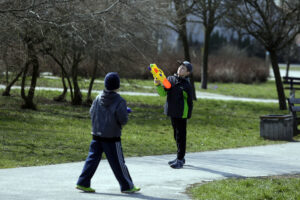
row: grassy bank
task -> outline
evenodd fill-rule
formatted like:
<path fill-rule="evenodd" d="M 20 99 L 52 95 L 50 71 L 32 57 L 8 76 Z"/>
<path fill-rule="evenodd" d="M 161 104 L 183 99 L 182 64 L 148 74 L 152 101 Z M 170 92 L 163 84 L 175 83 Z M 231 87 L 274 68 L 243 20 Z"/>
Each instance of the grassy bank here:
<path fill-rule="evenodd" d="M 155 92 L 155 88 L 153 86 L 153 80 L 151 79 L 147 80 L 133 79 L 121 79 L 121 84 L 120 91 L 125 91 L 146 92 Z M 51 77 L 53 78 L 45 77 L 39 77 L 37 81 L 37 87 L 48 87 L 59 88 L 63 88 L 62 82 L 60 78 L 61 77 Z M 78 77 L 78 82 L 80 89 L 85 89 L 86 91 L 89 87 L 90 81 L 89 79 L 85 79 L 81 77 Z M 99 78 L 97 79 L 96 79 L 93 85 L 93 90 L 103 90 L 104 88 L 104 78 Z M 30 85 L 31 77 L 28 77 L 26 81 L 26 86 Z M 15 83 L 16 87 L 21 85 L 21 80 L 20 80 Z M 0 80 L 0 84 L 4 84 L 5 85 L 7 83 L 3 80 L 5 79 Z M 67 79 L 66 83 L 68 87 Z M 9 78 L 12 79 L 12 77 Z"/>
<path fill-rule="evenodd" d="M 197 88 L 199 88 L 200 92 L 206 92 L 220 94 L 238 97 L 258 98 L 265 99 L 276 99 L 278 98 L 276 88 L 275 81 L 268 81 L 265 83 L 255 83 L 251 84 L 233 83 L 210 83 L 208 84 L 208 88 L 206 90 L 200 89 L 200 83 L 196 84 Z M 289 95 L 289 90 L 285 90 L 285 93 L 288 98 Z"/>
<path fill-rule="evenodd" d="M 211 182 L 193 186 L 188 189 L 188 193 L 191 195 L 192 199 L 219 200 L 238 200 L 245 199 L 249 200 L 268 199 L 276 199 L 281 200 L 288 199 L 293 200 L 300 199 L 300 175 L 292 175 L 290 176 L 278 176 L 255 178 L 234 178 Z"/>
<path fill-rule="evenodd" d="M 28 166 L 80 161 L 84 160 L 87 154 L 91 137 L 90 130 L 89 107 L 76 107 L 72 106 L 68 103 L 57 103 L 50 100 L 60 93 L 54 92 L 36 91 L 36 100 L 38 104 L 38 111 L 24 110 L 20 109 L 22 101 L 17 90 L 13 90 L 14 97 L 0 97 L 0 147 L 1 151 L 0 168 L 5 168 L 23 166 Z M 188 129 L 187 152 L 194 152 L 239 147 L 280 143 L 280 142 L 265 140 L 259 137 L 259 116 L 267 114 L 279 114 L 288 112 L 278 111 L 278 104 L 268 104 L 236 102 L 229 102 L 209 100 L 199 100 L 195 102 L 193 115 L 192 119 L 188 121 Z M 163 113 L 163 105 L 166 98 L 156 97 L 124 96 L 133 111 L 130 115 L 129 122 L 124 128 L 122 137 L 125 156 L 135 156 L 154 155 L 175 153 L 176 151 L 170 120 Z"/>

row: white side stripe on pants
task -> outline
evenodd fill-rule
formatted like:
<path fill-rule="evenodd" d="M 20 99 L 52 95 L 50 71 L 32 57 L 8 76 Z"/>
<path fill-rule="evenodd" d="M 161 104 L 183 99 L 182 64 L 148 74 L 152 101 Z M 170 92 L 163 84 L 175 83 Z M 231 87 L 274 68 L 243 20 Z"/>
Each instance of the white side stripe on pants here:
<path fill-rule="evenodd" d="M 127 181 L 131 189 L 133 186 L 133 184 L 129 177 L 128 170 L 125 164 L 124 163 L 122 153 L 121 144 L 120 142 L 116 142 L 116 147 L 118 158 L 119 164 L 120 164 L 123 175 Z"/>

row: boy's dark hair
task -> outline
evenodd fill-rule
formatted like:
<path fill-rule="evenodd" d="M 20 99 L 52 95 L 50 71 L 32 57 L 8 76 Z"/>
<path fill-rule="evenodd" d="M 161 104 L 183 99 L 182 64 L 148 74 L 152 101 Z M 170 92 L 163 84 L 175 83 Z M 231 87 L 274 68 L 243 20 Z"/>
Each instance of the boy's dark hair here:
<path fill-rule="evenodd" d="M 180 61 L 177 61 L 178 64 L 183 65 L 185 66 L 190 73 L 193 71 L 193 67 L 191 63 L 188 61 L 182 61 L 184 62 Z"/>

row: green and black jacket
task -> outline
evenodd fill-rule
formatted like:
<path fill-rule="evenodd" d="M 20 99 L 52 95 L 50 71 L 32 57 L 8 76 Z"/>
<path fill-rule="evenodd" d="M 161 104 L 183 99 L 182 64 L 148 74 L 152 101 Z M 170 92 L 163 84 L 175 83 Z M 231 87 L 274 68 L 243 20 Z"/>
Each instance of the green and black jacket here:
<path fill-rule="evenodd" d="M 166 105 L 165 103 L 164 109 L 164 113 L 168 116 L 172 117 L 173 118 L 190 118 L 192 113 L 193 106 L 192 93 L 192 88 L 190 83 L 188 79 L 186 78 L 182 78 L 176 75 L 172 76 L 170 76 L 167 78 L 171 84 L 172 85 L 170 89 L 166 89 L 162 86 L 161 85 L 157 86 L 157 91 L 160 96 L 167 96 Z"/>

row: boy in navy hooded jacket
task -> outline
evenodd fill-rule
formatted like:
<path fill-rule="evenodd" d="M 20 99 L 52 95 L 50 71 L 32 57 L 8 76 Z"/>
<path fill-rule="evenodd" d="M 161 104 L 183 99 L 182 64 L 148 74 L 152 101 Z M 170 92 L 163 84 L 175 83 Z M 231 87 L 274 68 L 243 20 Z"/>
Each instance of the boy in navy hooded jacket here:
<path fill-rule="evenodd" d="M 102 94 L 97 96 L 90 109 L 90 114 L 92 122 L 92 134 L 93 138 L 90 145 L 88 156 L 81 174 L 78 180 L 76 188 L 85 192 L 95 192 L 95 190 L 90 187 L 92 178 L 101 160 L 103 152 L 104 152 L 116 178 L 120 185 L 121 192 L 126 193 L 133 193 L 138 191 L 141 189 L 134 186 L 125 162 L 121 144 L 121 130 L 128 120 L 128 115 L 126 101 L 116 92 L 120 85 L 120 80 L 118 74 L 114 72 L 109 72 L 105 78 L 105 89 Z"/>

